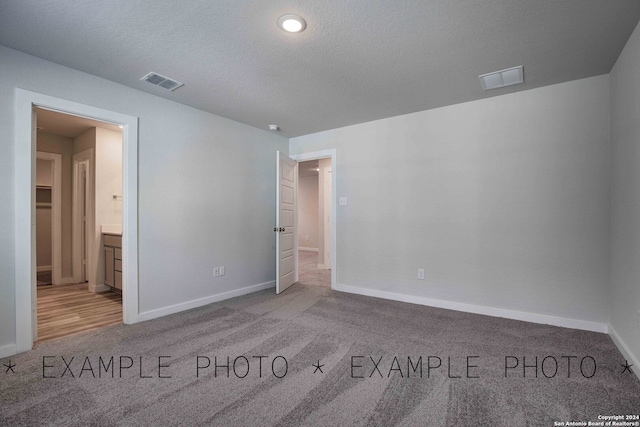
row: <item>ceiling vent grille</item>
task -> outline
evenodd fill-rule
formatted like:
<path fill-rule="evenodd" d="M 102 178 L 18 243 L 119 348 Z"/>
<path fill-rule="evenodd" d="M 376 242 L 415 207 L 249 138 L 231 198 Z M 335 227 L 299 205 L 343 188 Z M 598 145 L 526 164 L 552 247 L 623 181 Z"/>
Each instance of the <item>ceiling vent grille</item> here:
<path fill-rule="evenodd" d="M 140 79 L 147 82 L 161 87 L 170 91 L 173 91 L 180 87 L 184 84 L 174 80 L 156 73 L 151 72 Z"/>
<path fill-rule="evenodd" d="M 523 66 L 519 66 L 503 70 L 482 75 L 479 76 L 483 90 L 489 90 L 524 83 Z"/>

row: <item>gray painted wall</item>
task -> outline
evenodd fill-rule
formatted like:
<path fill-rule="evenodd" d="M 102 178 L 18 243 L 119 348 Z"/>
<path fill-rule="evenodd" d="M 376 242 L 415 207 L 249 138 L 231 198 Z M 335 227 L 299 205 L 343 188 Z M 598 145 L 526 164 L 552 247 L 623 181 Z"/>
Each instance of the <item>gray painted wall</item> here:
<path fill-rule="evenodd" d="M 275 150 L 287 151 L 289 142 L 285 138 L 117 84 L 0 46 L 0 147 L 3 153 L 0 160 L 0 249 L 0 348 L 15 343 L 14 242 L 14 160 L 15 88 L 20 88 L 139 117 L 139 274 L 140 310 L 144 312 L 274 280 L 275 261 L 273 226 L 275 222 Z M 213 280 L 213 266 L 226 265 L 226 276 Z"/>
<path fill-rule="evenodd" d="M 609 278 L 609 198 L 610 181 L 609 130 L 609 80 L 605 75 L 303 136 L 290 139 L 290 155 L 332 148 L 337 148 L 337 196 L 348 196 L 348 206 L 337 206 L 337 284 L 409 295 L 608 324 L 609 316 L 606 288 Z M 417 280 L 417 268 L 426 269 L 426 280 Z"/>
<path fill-rule="evenodd" d="M 611 237 L 612 255 L 612 277 L 610 290 L 611 306 L 611 325 L 636 357 L 640 359 L 640 160 L 640 81 L 640 27 L 638 25 L 610 73 L 611 91 L 611 132 L 612 154 L 612 227 Z"/>

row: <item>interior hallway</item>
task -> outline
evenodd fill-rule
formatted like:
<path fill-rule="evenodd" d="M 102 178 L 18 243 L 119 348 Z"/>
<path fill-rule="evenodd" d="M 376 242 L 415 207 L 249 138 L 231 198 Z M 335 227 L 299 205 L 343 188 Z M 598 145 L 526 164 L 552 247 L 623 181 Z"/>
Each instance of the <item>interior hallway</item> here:
<path fill-rule="evenodd" d="M 89 292 L 87 283 L 76 284 L 41 286 L 37 287 L 37 304 L 38 342 L 49 340 L 81 332 L 97 329 L 105 326 L 122 323 L 122 295 L 115 292 L 95 293 Z"/>
<path fill-rule="evenodd" d="M 318 252 L 313 251 L 299 250 L 299 283 L 317 286 L 331 287 L 331 269 L 317 269 L 318 261 Z"/>

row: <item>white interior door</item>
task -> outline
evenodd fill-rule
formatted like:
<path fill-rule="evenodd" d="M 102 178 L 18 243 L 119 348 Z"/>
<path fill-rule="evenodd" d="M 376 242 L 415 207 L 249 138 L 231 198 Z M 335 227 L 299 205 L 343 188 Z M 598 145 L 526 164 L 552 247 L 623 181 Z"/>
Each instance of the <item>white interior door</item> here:
<path fill-rule="evenodd" d="M 281 293 L 297 281 L 297 240 L 294 236 L 297 236 L 297 162 L 278 151 L 277 158 L 276 224 L 274 231 L 276 235 L 276 294 Z"/>

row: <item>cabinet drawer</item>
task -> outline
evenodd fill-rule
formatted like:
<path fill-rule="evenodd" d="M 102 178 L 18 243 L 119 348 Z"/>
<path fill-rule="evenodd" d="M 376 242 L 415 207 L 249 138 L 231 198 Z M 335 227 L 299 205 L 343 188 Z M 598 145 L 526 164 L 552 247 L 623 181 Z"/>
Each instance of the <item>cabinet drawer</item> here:
<path fill-rule="evenodd" d="M 122 272 L 122 261 L 118 259 L 115 259 L 115 263 L 114 267 L 116 271 L 121 272 Z"/>
<path fill-rule="evenodd" d="M 122 273 L 118 271 L 115 271 L 115 288 L 118 289 L 122 290 Z"/>
<path fill-rule="evenodd" d="M 105 234 L 104 237 L 104 246 L 110 246 L 114 247 L 121 248 L 122 244 L 121 245 L 122 237 L 120 236 L 109 235 Z"/>
<path fill-rule="evenodd" d="M 119 260 L 122 260 L 122 249 L 120 248 L 115 248 L 114 255 L 115 253 L 115 258 Z"/>

